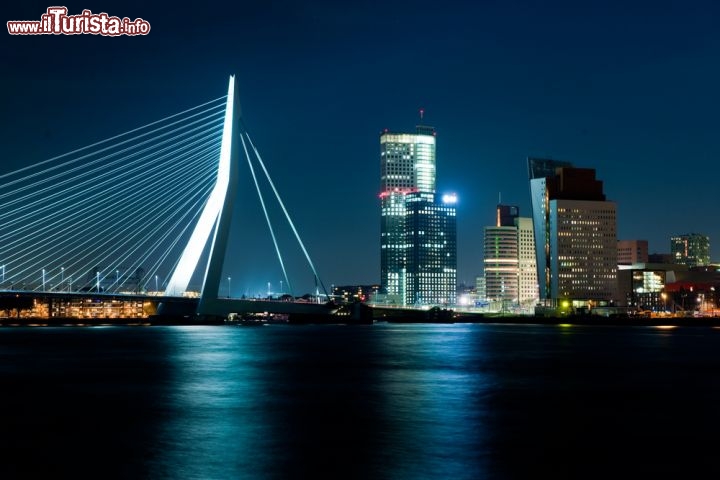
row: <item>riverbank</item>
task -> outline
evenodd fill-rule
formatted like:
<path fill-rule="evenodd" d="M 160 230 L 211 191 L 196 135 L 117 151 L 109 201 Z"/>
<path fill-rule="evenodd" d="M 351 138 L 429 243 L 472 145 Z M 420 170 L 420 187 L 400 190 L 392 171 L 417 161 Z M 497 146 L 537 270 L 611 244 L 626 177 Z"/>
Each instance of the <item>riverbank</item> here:
<path fill-rule="evenodd" d="M 531 324 L 569 326 L 573 325 L 622 326 L 646 326 L 670 328 L 675 327 L 720 327 L 720 317 L 675 317 L 657 318 L 635 317 L 574 316 L 554 317 L 526 316 L 504 316 L 469 313 L 458 313 L 448 310 L 439 312 L 417 311 L 411 314 L 406 311 L 390 315 L 386 313 L 373 316 L 370 322 L 367 318 L 357 321 L 345 316 L 332 316 L 295 318 L 291 321 L 285 322 L 276 321 L 259 323 L 298 325 L 323 324 L 367 325 L 375 323 L 419 324 L 509 324 L 526 325 Z M 239 322 L 229 322 L 215 318 L 210 319 L 193 316 L 154 316 L 145 318 L 0 318 L 0 327 L 58 327 L 141 326 L 202 325 L 214 325 L 237 324 Z"/>

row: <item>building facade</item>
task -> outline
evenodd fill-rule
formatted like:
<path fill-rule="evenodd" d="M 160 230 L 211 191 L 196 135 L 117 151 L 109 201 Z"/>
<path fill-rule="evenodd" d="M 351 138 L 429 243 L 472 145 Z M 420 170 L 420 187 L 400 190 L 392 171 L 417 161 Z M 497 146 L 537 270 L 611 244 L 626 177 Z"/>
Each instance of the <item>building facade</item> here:
<path fill-rule="evenodd" d="M 667 304 L 667 295 L 665 291 L 666 282 L 675 282 L 675 273 L 672 269 L 677 266 L 670 264 L 635 263 L 631 265 L 620 264 L 618 275 L 618 287 L 620 296 L 624 298 L 627 306 L 643 310 L 664 311 Z"/>
<path fill-rule="evenodd" d="M 521 306 L 531 306 L 535 304 L 539 298 L 535 244 L 533 224 L 532 218 L 522 217 L 517 217 L 516 222 L 518 233 L 518 288 L 519 302 Z"/>
<path fill-rule="evenodd" d="M 630 265 L 640 263 L 648 263 L 648 240 L 619 240 L 617 244 L 618 265 Z"/>
<path fill-rule="evenodd" d="M 674 263 L 685 265 L 689 267 L 705 266 L 710 264 L 710 242 L 708 236 L 694 233 L 671 237 L 671 253 Z"/>
<path fill-rule="evenodd" d="M 617 300 L 617 253 L 616 204 L 605 199 L 602 182 L 597 180 L 593 169 L 569 167 L 567 163 L 540 159 L 537 169 L 532 163 L 538 159 L 529 159 L 531 194 L 535 232 L 538 279 L 540 297 L 548 303 L 556 307 L 558 300 L 572 300 L 577 306 L 591 304 L 607 304 Z M 549 166 L 556 166 L 554 173 L 550 173 Z M 546 177 L 531 178 L 534 174 Z"/>
<path fill-rule="evenodd" d="M 356 302 L 366 302 L 370 301 L 371 297 L 377 294 L 380 288 L 380 285 L 350 285 L 336 286 L 332 285 L 332 294 L 335 301 L 344 304 Z"/>
<path fill-rule="evenodd" d="M 489 226 L 484 228 L 484 260 L 485 282 L 487 299 L 492 302 L 510 302 L 517 305 L 531 306 L 536 302 L 538 297 L 537 278 L 532 219 L 520 217 L 518 206 L 497 205 L 496 226 Z"/>
<path fill-rule="evenodd" d="M 484 230 L 484 264 L 486 295 L 489 302 L 508 302 L 517 303 L 519 294 L 518 267 L 518 239 L 517 228 L 513 226 L 486 226 Z"/>
<path fill-rule="evenodd" d="M 433 127 L 419 125 L 415 134 L 383 132 L 380 137 L 381 171 L 381 290 L 388 298 L 395 298 L 397 304 L 406 305 L 451 304 L 456 303 L 457 274 L 455 196 L 445 196 L 438 200 L 435 193 L 436 163 L 436 137 Z"/>
<path fill-rule="evenodd" d="M 406 208 L 405 233 L 407 248 L 405 260 L 405 268 L 407 289 L 404 302 L 409 305 L 455 305 L 457 292 L 456 255 L 456 212 L 452 202 L 435 202 L 434 194 L 420 193 L 405 194 Z"/>
<path fill-rule="evenodd" d="M 476 281 L 475 285 L 477 297 L 479 301 L 477 302 L 476 306 L 485 306 L 487 298 L 486 291 L 486 284 L 484 272 L 480 275 L 476 276 L 475 282 Z"/>
<path fill-rule="evenodd" d="M 550 296 L 554 299 L 566 299 L 582 301 L 607 302 L 616 300 L 617 287 L 616 208 L 614 202 L 557 199 L 550 202 L 550 236 L 551 275 Z"/>
<path fill-rule="evenodd" d="M 537 273 L 537 280 L 540 298 L 544 300 L 550 300 L 550 267 L 549 200 L 547 178 L 553 178 L 558 168 L 573 166 L 570 162 L 549 159 L 528 157 L 528 171 L 530 182 L 531 204 L 535 242 Z"/>

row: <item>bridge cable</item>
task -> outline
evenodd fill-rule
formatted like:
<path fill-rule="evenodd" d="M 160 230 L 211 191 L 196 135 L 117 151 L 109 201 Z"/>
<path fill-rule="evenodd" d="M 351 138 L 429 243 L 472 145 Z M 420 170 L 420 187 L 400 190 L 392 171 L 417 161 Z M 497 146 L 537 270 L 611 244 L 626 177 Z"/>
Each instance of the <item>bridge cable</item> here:
<path fill-rule="evenodd" d="M 262 193 L 260 189 L 252 162 L 244 139 L 241 133 L 240 137 L 245 154 L 249 167 L 258 195 L 272 239 L 275 249 L 290 295 L 294 296 L 291 284 L 289 280 L 283 260 L 276 238 L 267 210 Z"/>
<path fill-rule="evenodd" d="M 204 115 L 212 108 L 155 129 L 152 133 L 160 132 L 149 147 L 137 150 L 152 141 L 145 140 L 123 150 L 111 152 L 120 146 L 152 134 L 145 133 L 6 183 L 1 198 L 11 198 L 1 206 L 5 211 L 0 227 L 0 259 L 4 282 L 9 273 L 12 278 L 11 284 L 28 281 L 44 290 L 48 282 L 61 281 L 60 288 L 64 290 L 68 278 L 72 289 L 74 274 L 89 270 L 89 266 L 115 263 L 115 268 L 105 270 L 101 280 L 112 279 L 109 289 L 117 292 L 133 270 L 154 259 L 145 286 L 164 264 L 199 214 L 217 175 L 214 163 L 219 151 L 220 123 L 214 113 L 188 124 L 189 119 Z M 208 105 L 213 101 L 28 167 L 0 176 L 6 178 L 129 135 Z M 49 173 L 104 152 L 109 153 L 61 173 Z M 130 259 L 133 269 L 127 269 L 120 275 L 119 266 Z M 181 192 L 180 198 L 164 195 L 165 191 Z M 141 252 L 145 253 L 136 261 L 129 258 Z M 22 183 L 26 185 L 13 189 L 5 188 Z M 169 127 L 185 123 L 176 129 L 168 131 Z M 8 205 L 18 207 L 7 213 Z M 33 193 L 19 195 L 32 188 Z M 193 124 L 204 124 L 190 130 Z M 47 177 L 35 181 L 41 174 Z M 62 261 L 74 257 L 73 262 Z M 110 162 L 103 160 L 120 157 Z M 52 186 L 39 188 L 44 183 Z M 159 140 L 174 134 L 166 140 Z"/>
<path fill-rule="evenodd" d="M 258 161 L 275 195 L 278 202 L 281 207 L 290 226 L 304 254 L 306 259 L 314 274 L 316 281 L 319 281 L 325 294 L 328 299 L 330 298 L 324 284 L 318 275 L 314 265 L 308 253 L 290 216 L 271 178 L 257 149 L 250 138 L 246 130 L 244 133 L 250 145 L 253 150 Z"/>
<path fill-rule="evenodd" d="M 40 162 L 36 164 L 31 165 L 0 175 L 0 179 L 8 177 L 21 172 L 26 171 L 68 156 L 108 142 L 124 136 L 144 129 L 175 117 L 221 100 L 225 100 L 226 95 L 191 108 L 145 125 L 97 142 Z M 54 170 L 66 165 L 66 162 L 52 167 L 47 171 Z M 222 103 L 217 106 L 212 108 L 219 108 L 224 106 Z M 3 188 L 8 185 L 2 185 Z"/>
<path fill-rule="evenodd" d="M 73 216 L 78 216 L 91 208 L 96 208 L 96 205 L 92 203 L 95 199 L 102 198 L 106 200 L 112 199 L 119 196 L 122 198 L 123 190 L 116 188 L 109 196 L 103 191 L 99 191 L 90 195 L 86 195 L 83 203 L 73 204 L 67 207 L 57 208 L 53 215 L 58 219 L 38 229 L 33 230 L 34 234 L 42 233 L 59 224 L 70 224 L 69 220 L 73 220 Z M 84 215 L 83 219 L 86 221 L 92 219 L 96 216 L 110 212 L 118 213 L 120 210 L 116 209 L 114 205 L 106 201 L 104 207 L 99 210 L 93 215 Z M 38 223 L 45 220 L 45 217 L 40 217 L 39 219 L 31 222 L 25 222 L 25 226 L 13 231 L 13 234 L 21 233 Z M 36 208 L 34 212 L 24 215 L 19 220 L 25 220 L 28 216 L 38 216 L 49 208 Z M 114 184 L 115 187 L 127 185 L 129 189 L 136 185 L 133 178 Z M 87 192 L 81 191 L 77 193 L 65 196 L 63 200 L 67 203 Z M 69 209 L 74 208 L 84 203 L 89 204 L 76 213 L 70 213 Z M 13 241 L 4 243 L 4 247 L 12 246 L 20 240 L 24 240 L 23 238 Z M 92 187 L 96 189 L 103 186 L 109 182 L 101 182 L 103 183 Z M 8 235 L 0 235 L 0 240 Z M 146 173 L 155 169 L 155 167 L 145 172 Z M 23 252 L 21 249 L 15 256 Z M 176 173 L 183 170 L 175 170 Z M 162 179 L 167 177 L 158 177 Z"/>

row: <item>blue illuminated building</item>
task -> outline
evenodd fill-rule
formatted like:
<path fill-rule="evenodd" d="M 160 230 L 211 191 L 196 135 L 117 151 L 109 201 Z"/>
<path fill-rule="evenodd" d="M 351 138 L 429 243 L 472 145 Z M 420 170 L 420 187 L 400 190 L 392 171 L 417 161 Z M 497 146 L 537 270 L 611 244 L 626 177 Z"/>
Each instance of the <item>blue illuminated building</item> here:
<path fill-rule="evenodd" d="M 407 284 L 406 303 L 418 305 L 454 305 L 456 301 L 457 267 L 455 196 L 443 196 L 444 201 L 436 202 L 433 194 L 419 193 L 405 194 L 406 207 L 405 224 L 406 242 L 408 247 L 406 251 L 406 280 Z"/>
<path fill-rule="evenodd" d="M 437 199 L 435 192 L 435 130 L 431 127 L 419 124 L 415 134 L 383 132 L 380 138 L 381 158 L 381 288 L 387 303 L 399 305 L 452 305 L 456 303 L 457 272 L 455 195 L 447 194 Z"/>

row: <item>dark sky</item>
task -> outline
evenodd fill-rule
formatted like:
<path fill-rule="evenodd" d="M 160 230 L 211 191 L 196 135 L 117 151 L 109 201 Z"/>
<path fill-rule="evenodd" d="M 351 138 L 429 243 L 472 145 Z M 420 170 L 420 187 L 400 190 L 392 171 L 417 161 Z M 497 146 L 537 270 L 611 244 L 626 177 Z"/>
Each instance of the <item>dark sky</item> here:
<path fill-rule="evenodd" d="M 85 10 L 148 20 L 152 31 L 145 37 L 55 36 L 1 36 L 0 140 L 3 172 L 33 163 L 127 130 L 225 94 L 228 74 L 238 75 L 245 121 L 271 170 L 326 284 L 373 283 L 379 281 L 379 132 L 384 129 L 413 131 L 420 106 L 438 133 L 438 190 L 458 192 L 459 281 L 472 282 L 482 265 L 482 227 L 492 223 L 499 191 L 504 203 L 519 204 L 522 214 L 530 216 L 526 156 L 546 156 L 597 169 L 609 199 L 618 202 L 618 238 L 650 240 L 650 252 L 669 252 L 669 236 L 693 231 L 710 235 L 713 261 L 720 260 L 718 108 L 720 99 L 720 7 L 713 1 L 593 2 L 466 1 L 400 2 L 177 2 L 161 6 L 144 1 L 65 3 L 72 15 Z M 234 255 L 227 268 L 236 288 L 247 292 L 280 278 L 276 264 Z M 235 234 L 237 245 L 260 243 L 270 252 L 271 244 L 254 213 L 238 213 L 249 217 Z M 22 2 L 4 9 L 4 20 L 38 20 L 50 3 Z M 246 198 L 238 208 L 259 210 L 257 200 Z M 311 283 L 311 275 L 298 270 L 300 288 Z"/>

